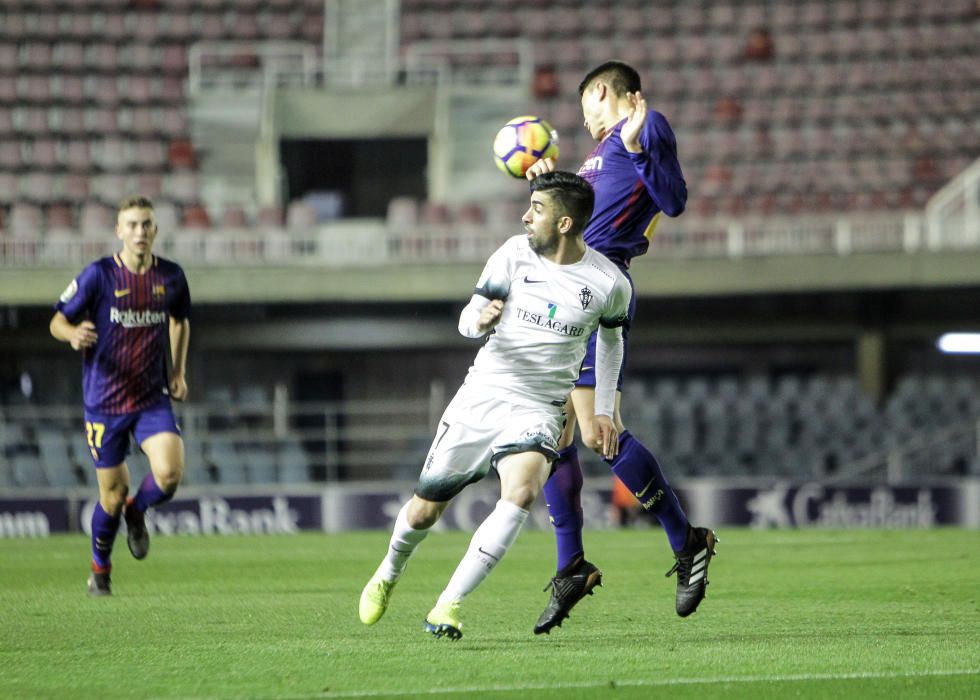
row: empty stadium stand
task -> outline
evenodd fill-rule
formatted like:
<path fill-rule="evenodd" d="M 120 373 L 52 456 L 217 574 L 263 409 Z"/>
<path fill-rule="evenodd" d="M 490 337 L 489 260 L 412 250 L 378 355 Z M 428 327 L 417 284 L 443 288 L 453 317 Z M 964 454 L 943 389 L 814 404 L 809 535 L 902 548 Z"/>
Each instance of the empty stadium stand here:
<path fill-rule="evenodd" d="M 622 58 L 640 69 L 648 98 L 673 123 L 690 191 L 688 214 L 657 234 L 649 261 L 688 255 L 694 242 L 708 258 L 821 252 L 837 267 L 851 252 L 915 252 L 918 258 L 899 282 L 879 272 L 874 285 L 977 287 L 974 271 L 950 281 L 946 263 L 924 260 L 934 253 L 978 249 L 976 217 L 946 244 L 922 214 L 924 204 L 941 186 L 980 157 L 980 74 L 977 70 L 980 18 L 973 0 L 924 3 L 914 0 L 736 0 L 653 3 L 643 0 L 401 0 L 398 33 L 401 56 L 443 53 L 458 82 L 479 86 L 503 76 L 528 86 L 528 110 L 548 118 L 561 133 L 562 165 L 572 168 L 593 147 L 583 127 L 576 87 L 585 70 L 610 58 Z M 157 250 L 217 274 L 222 266 L 267 297 L 208 299 L 230 305 L 235 318 L 250 319 L 254 306 L 304 302 L 278 293 L 291 279 L 253 280 L 237 263 L 316 274 L 310 286 L 345 272 L 343 298 L 319 298 L 302 312 L 322 321 L 354 296 L 354 264 L 481 262 L 525 208 L 524 199 L 439 201 L 394 196 L 375 229 L 317 230 L 326 202 L 300 198 L 269 206 L 215 189 L 203 167 L 212 146 L 192 121 L 189 100 L 193 60 L 220 75 L 229 96 L 256 86 L 264 42 L 296 43 L 318 64 L 324 53 L 325 0 L 8 0 L 0 12 L 0 265 L 59 269 L 104 254 L 119 197 L 136 190 L 154 197 L 160 228 L 170 233 Z M 979 474 L 976 439 L 980 408 L 975 376 L 919 372 L 909 361 L 880 405 L 863 394 L 852 377 L 830 372 L 637 375 L 624 393 L 624 413 L 674 477 L 840 478 L 891 460 L 928 477 Z M 187 484 L 202 486 L 414 477 L 431 435 L 431 398 L 292 406 L 280 413 L 268 388 L 238 382 L 238 376 L 207 385 L 182 409 L 188 459 Z M 93 476 L 79 429 L 79 406 L 64 380 L 38 406 L 0 386 L 0 490 L 91 488 Z M 20 321 L 15 300 L 0 319 L 0 332 L 13 331 L 5 378 L 51 339 Z M 496 40 L 530 46 L 530 72 L 515 51 L 456 51 Z M 978 166 L 973 166 L 973 189 L 949 206 L 956 224 L 975 203 Z M 841 214 L 869 217 L 864 229 L 822 221 Z M 759 224 L 736 239 L 724 227 L 741 217 Z M 55 298 L 47 278 L 28 302 L 36 307 Z M 948 300 L 926 293 L 918 303 L 939 310 Z M 407 301 L 406 283 L 377 304 Z M 76 384 L 77 357 L 59 358 Z M 805 296 L 819 286 L 809 278 L 792 292 Z M 310 87 L 332 87 L 317 67 Z M 608 475 L 604 464 L 586 459 L 593 475 Z M 456 300 L 456 291 L 443 289 L 434 298 Z M 262 307 L 256 325 L 277 315 Z M 867 321 L 863 306 L 847 322 Z M 766 238 L 774 220 L 782 237 Z M 964 294 L 948 306 L 970 307 Z M 196 54 L 203 42 L 222 49 Z M 316 353 L 314 337 L 300 351 Z"/>
<path fill-rule="evenodd" d="M 631 430 L 650 444 L 673 477 L 820 479 L 847 478 L 900 457 L 908 474 L 927 479 L 980 474 L 976 440 L 980 414 L 980 386 L 974 376 L 908 374 L 900 378 L 886 400 L 878 406 L 862 393 L 851 376 L 819 374 L 805 375 L 691 375 L 631 380 L 624 393 L 624 413 L 629 417 Z M 276 429 L 273 402 L 260 388 L 245 386 L 236 391 L 218 388 L 208 392 L 208 402 L 179 407 L 185 435 L 188 485 L 298 484 L 342 478 L 372 479 L 415 478 L 431 437 L 427 419 L 419 420 L 419 401 L 370 402 L 342 405 L 304 405 L 288 409 L 285 426 Z M 41 408 L 6 407 L 0 415 L 0 489 L 71 488 L 93 483 L 74 406 Z M 583 462 L 591 476 L 607 477 L 608 467 L 583 451 Z"/>
<path fill-rule="evenodd" d="M 978 156 L 977 8 L 968 0 L 935 3 L 868 1 L 649 4 L 635 0 L 595 3 L 578 0 L 483 3 L 409 0 L 400 3 L 400 43 L 404 54 L 415 45 L 520 38 L 532 41 L 539 96 L 530 107 L 555 123 L 572 163 L 589 151 L 575 89 L 585 69 L 611 57 L 629 60 L 641 70 L 651 103 L 673 121 L 691 193 L 690 212 L 705 215 L 895 210 L 921 207 L 936 190 Z M 112 206 L 123 192 L 140 190 L 158 199 L 170 224 L 191 228 L 252 226 L 259 217 L 249 202 L 207 202 L 196 177 L 197 149 L 187 111 L 188 51 L 196 42 L 298 40 L 318 49 L 323 37 L 323 1 L 117 0 L 110 2 L 10 1 L 0 11 L 0 225 L 7 236 L 36 236 L 40 230 L 77 231 L 104 224 L 83 216 L 87 208 Z M 246 50 L 220 58 L 247 73 L 259 59 Z M 502 68 L 509 69 L 513 57 L 501 53 Z"/>
<path fill-rule="evenodd" d="M 613 57 L 638 67 L 650 105 L 666 114 L 676 130 L 680 155 L 690 189 L 690 210 L 698 214 L 790 213 L 922 207 L 932 193 L 980 154 L 977 116 L 980 112 L 980 81 L 977 76 L 977 17 L 975 4 L 967 0 L 925 5 L 912 0 L 855 2 L 842 0 L 828 2 L 688 3 L 655 4 L 629 0 L 614 2 L 503 2 L 485 10 L 466 3 L 408 0 L 402 3 L 402 43 L 522 37 L 532 40 L 537 66 L 553 73 L 559 89 L 540 96 L 532 110 L 552 120 L 573 162 L 592 149 L 582 123 L 576 88 L 587 69 Z M 752 53 L 750 41 L 762 31 L 769 39 L 768 51 Z"/>
<path fill-rule="evenodd" d="M 114 0 L 107 2 L 10 1 L 0 9 L 0 205 L 4 209 L 7 235 L 35 236 L 42 230 L 86 231 L 89 223 L 104 234 L 106 217 L 88 218 L 85 212 L 113 207 L 126 193 L 141 191 L 156 199 L 174 226 L 206 227 L 222 213 L 202 212 L 200 191 L 195 176 L 198 144 L 193 146 L 187 108 L 188 50 L 198 41 L 300 39 L 317 46 L 322 40 L 324 2 L 317 0 L 293 2 L 244 0 L 240 2 L 164 0 Z M 237 59 L 248 66 L 248 55 Z"/>

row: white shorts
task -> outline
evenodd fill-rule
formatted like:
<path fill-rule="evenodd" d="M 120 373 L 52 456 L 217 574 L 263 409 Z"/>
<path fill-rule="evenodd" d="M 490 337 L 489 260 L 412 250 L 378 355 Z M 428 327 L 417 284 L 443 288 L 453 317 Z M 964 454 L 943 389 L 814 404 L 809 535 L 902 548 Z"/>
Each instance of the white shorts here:
<path fill-rule="evenodd" d="M 482 480 L 501 457 L 533 450 L 544 454 L 550 463 L 558 458 L 557 445 L 565 423 L 563 407 L 544 404 L 534 407 L 510 403 L 499 399 L 473 396 L 478 392 L 463 387 L 455 396 L 443 414 L 424 464 L 415 493 L 422 498 L 433 501 L 449 501 L 469 484 Z"/>

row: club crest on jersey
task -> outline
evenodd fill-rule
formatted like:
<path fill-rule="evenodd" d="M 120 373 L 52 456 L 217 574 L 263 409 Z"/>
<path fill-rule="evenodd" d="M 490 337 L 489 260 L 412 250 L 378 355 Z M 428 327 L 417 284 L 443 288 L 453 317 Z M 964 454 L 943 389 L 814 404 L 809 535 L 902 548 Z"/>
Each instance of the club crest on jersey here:
<path fill-rule="evenodd" d="M 166 292 L 165 285 L 161 284 L 155 284 L 152 288 L 152 296 L 164 296 Z"/>
<path fill-rule="evenodd" d="M 584 287 L 579 294 L 579 299 L 583 310 L 587 309 L 593 297 L 593 295 L 591 291 L 588 287 Z"/>

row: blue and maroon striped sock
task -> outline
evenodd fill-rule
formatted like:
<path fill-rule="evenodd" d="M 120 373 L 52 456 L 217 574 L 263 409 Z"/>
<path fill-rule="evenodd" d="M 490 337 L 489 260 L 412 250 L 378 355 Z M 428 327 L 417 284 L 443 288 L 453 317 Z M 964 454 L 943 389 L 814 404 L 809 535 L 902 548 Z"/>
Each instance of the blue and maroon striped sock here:
<path fill-rule="evenodd" d="M 584 549 L 582 533 L 584 520 L 581 504 L 581 493 L 583 485 L 583 473 L 578 460 L 577 447 L 573 445 L 560 451 L 553 473 L 544 486 L 543 491 L 556 536 L 557 554 L 557 570 L 562 571 L 579 557 L 584 555 Z"/>
<path fill-rule="evenodd" d="M 150 507 L 166 502 L 172 498 L 173 493 L 168 493 L 162 490 L 157 484 L 152 473 L 148 473 L 143 480 L 137 493 L 133 500 L 133 504 L 139 512 L 144 512 Z"/>
<path fill-rule="evenodd" d="M 675 551 L 681 551 L 686 544 L 689 522 L 675 494 L 669 485 L 656 458 L 637 440 L 626 430 L 620 434 L 619 454 L 612 462 L 612 470 L 637 498 L 643 508 L 655 515 L 665 529 L 671 548 Z"/>
<path fill-rule="evenodd" d="M 111 553 L 114 541 L 120 525 L 121 513 L 111 517 L 103 508 L 101 502 L 97 502 L 93 511 L 91 524 L 93 564 L 101 569 L 111 569 Z"/>

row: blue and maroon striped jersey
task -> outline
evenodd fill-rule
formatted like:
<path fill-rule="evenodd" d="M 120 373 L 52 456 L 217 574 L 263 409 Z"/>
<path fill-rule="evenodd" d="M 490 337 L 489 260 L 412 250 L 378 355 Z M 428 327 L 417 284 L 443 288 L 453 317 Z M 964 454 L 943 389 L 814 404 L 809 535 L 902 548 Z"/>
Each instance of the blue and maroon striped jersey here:
<path fill-rule="evenodd" d="M 127 269 L 117 254 L 97 260 L 85 268 L 66 290 L 55 307 L 73 323 L 89 320 L 94 323 L 98 339 L 94 346 L 83 351 L 83 393 L 85 407 L 93 412 L 119 414 L 137 411 L 153 404 L 167 393 L 167 359 L 170 353 L 169 318 L 187 319 L 190 311 L 190 294 L 183 270 L 175 262 L 154 256 L 149 268 L 144 274 L 134 274 Z"/>
<path fill-rule="evenodd" d="M 623 269 L 628 268 L 632 258 L 646 253 L 661 211 L 675 217 L 683 212 L 687 201 L 687 188 L 677 156 L 676 139 L 665 117 L 656 111 L 648 110 L 646 121 L 639 138 L 643 151 L 635 154 L 626 150 L 621 137 L 622 121 L 597 145 L 577 172 L 592 185 L 595 192 L 595 205 L 592 217 L 584 233 L 586 244 L 602 253 Z"/>

